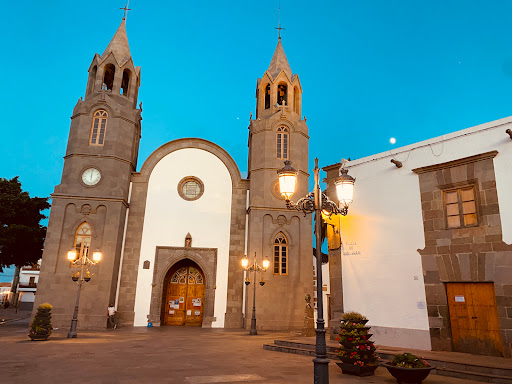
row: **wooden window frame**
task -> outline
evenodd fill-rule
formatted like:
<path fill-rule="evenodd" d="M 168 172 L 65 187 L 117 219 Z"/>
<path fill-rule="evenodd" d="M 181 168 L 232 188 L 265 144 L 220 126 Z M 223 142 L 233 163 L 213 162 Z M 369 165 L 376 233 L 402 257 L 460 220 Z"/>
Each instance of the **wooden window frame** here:
<path fill-rule="evenodd" d="M 107 128 L 108 120 L 108 112 L 104 109 L 99 109 L 94 112 L 92 120 L 90 135 L 89 145 L 96 146 L 104 146 Z M 103 134 L 104 135 L 100 136 L 101 132 L 101 125 L 104 120 L 105 124 L 103 130 Z M 98 124 L 96 128 L 95 126 L 96 120 L 98 120 Z M 100 137 L 102 142 L 100 144 Z M 93 140 L 94 137 L 94 142 Z"/>
<path fill-rule="evenodd" d="M 466 184 L 444 189 L 442 189 L 443 195 L 443 207 L 445 222 L 445 229 L 450 230 L 464 228 L 469 228 L 476 227 L 480 226 L 481 221 L 480 219 L 479 204 L 477 184 Z M 469 201 L 474 201 L 475 207 L 476 223 L 471 225 L 464 225 L 464 216 L 462 196 L 462 190 L 472 189 L 473 191 L 474 200 Z M 457 192 L 457 200 L 459 220 L 460 225 L 456 227 L 450 227 L 448 223 L 447 197 L 447 193 L 452 193 Z M 454 214 L 449 216 L 455 216 Z"/>
<path fill-rule="evenodd" d="M 288 275 L 289 265 L 289 245 L 287 237 L 281 232 L 275 236 L 274 241 L 272 245 L 273 249 L 272 253 L 273 261 L 273 275 L 279 275 L 283 276 Z M 278 272 L 276 272 L 276 247 L 278 247 L 278 254 L 277 256 L 279 260 L 277 262 L 278 268 Z M 285 249 L 285 253 L 284 257 L 285 261 L 284 266 L 285 264 L 285 272 L 283 272 L 283 248 Z M 284 243 L 282 242 L 277 243 L 278 238 L 284 239 Z"/>
<path fill-rule="evenodd" d="M 288 127 L 284 126 L 279 126 L 276 131 L 276 160 L 288 160 L 290 157 L 289 148 L 290 150 L 290 131 Z M 286 156 L 283 155 L 286 149 Z M 285 142 L 285 137 L 286 139 L 286 145 Z"/>
<path fill-rule="evenodd" d="M 79 258 L 85 250 L 85 248 L 89 249 L 91 248 L 92 234 L 92 230 L 91 225 L 87 222 L 82 222 L 77 228 L 75 232 L 73 247 L 75 249 L 76 249 L 77 254 L 77 258 Z M 77 248 L 77 239 L 79 236 L 83 238 L 79 248 L 78 246 Z M 86 224 L 88 228 L 87 232 L 83 233 L 82 234 L 82 229 Z M 85 239 L 88 239 L 87 245 Z"/>

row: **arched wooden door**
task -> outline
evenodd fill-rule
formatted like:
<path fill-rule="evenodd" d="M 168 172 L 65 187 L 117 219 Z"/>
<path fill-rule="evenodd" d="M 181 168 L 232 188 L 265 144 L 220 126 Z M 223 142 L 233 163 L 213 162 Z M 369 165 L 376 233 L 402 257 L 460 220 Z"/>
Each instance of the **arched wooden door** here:
<path fill-rule="evenodd" d="M 193 262 L 186 259 L 185 263 L 180 263 L 177 269 L 172 267 L 169 273 L 172 274 L 167 280 L 167 286 L 165 287 L 166 299 L 165 304 L 164 325 L 173 325 L 201 326 L 203 318 L 204 309 L 205 281 L 203 271 Z"/>

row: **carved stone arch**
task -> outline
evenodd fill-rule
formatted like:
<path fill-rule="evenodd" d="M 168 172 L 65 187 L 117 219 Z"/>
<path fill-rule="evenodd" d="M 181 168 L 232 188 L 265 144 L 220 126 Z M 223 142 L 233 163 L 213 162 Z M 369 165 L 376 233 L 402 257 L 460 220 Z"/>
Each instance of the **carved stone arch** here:
<path fill-rule="evenodd" d="M 106 110 L 108 115 L 106 116 L 109 118 L 113 117 L 113 109 L 107 104 L 102 102 L 98 102 L 98 103 L 93 104 L 90 109 L 88 114 L 91 119 L 94 117 L 94 113 L 99 110 L 103 109 Z"/>
<path fill-rule="evenodd" d="M 90 217 L 81 217 L 80 219 L 76 220 L 72 226 L 71 225 L 71 229 L 73 237 L 73 239 L 75 235 L 77 230 L 83 223 L 87 223 L 91 228 L 91 231 L 94 238 L 95 229 L 96 225 L 92 223 L 91 222 Z"/>
<path fill-rule="evenodd" d="M 153 278 L 150 307 L 150 312 L 148 315 L 148 322 L 152 323 L 156 326 L 160 326 L 161 311 L 165 278 L 172 266 L 181 261 L 187 259 L 193 261 L 202 271 L 205 277 L 205 292 L 204 313 L 202 327 L 209 328 L 216 319 L 214 316 L 214 307 L 216 283 L 217 257 L 217 248 L 211 248 L 173 247 L 163 246 L 156 246 L 155 259 L 153 265 Z"/>
<path fill-rule="evenodd" d="M 180 255 L 167 261 L 165 265 L 162 269 L 160 276 L 156 276 L 156 267 L 154 270 L 154 275 L 153 284 L 163 284 L 165 277 L 171 268 L 177 263 L 183 260 L 189 259 L 198 265 L 204 273 L 206 282 L 205 287 L 209 286 L 213 280 L 213 276 L 211 276 L 211 272 L 204 263 L 201 257 L 199 257 L 191 252 L 185 252 Z M 154 280 L 159 278 L 159 281 Z"/>
<path fill-rule="evenodd" d="M 175 151 L 186 148 L 191 148 L 204 150 L 211 153 L 224 163 L 231 177 L 233 189 L 240 187 L 241 179 L 241 175 L 237 165 L 231 156 L 223 148 L 212 142 L 203 139 L 195 138 L 185 138 L 174 140 L 163 145 L 152 153 L 143 164 L 139 173 L 142 182 L 148 182 L 151 174 L 157 163 L 165 156 Z"/>
<path fill-rule="evenodd" d="M 287 119 L 280 119 L 282 120 L 278 120 L 272 124 L 272 130 L 277 133 L 277 129 L 282 126 L 286 126 L 284 127 L 288 128 L 289 132 L 295 132 L 295 126 Z"/>
<path fill-rule="evenodd" d="M 286 238 L 288 246 L 292 246 L 295 244 L 291 235 L 289 231 L 282 227 L 280 227 L 276 230 L 275 230 L 269 240 L 269 244 L 271 247 L 274 243 L 275 238 L 276 238 L 279 233 L 283 233 L 283 234 Z"/>

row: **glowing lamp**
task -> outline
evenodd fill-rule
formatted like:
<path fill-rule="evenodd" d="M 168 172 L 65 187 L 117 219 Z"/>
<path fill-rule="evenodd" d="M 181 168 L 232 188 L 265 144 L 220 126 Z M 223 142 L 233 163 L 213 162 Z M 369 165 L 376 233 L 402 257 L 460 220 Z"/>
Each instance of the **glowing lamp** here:
<path fill-rule="evenodd" d="M 295 192 L 296 185 L 298 172 L 291 166 L 291 161 L 287 160 L 284 162 L 285 166 L 278 171 L 279 184 L 280 190 L 281 195 L 288 201 L 292 198 L 291 197 Z"/>
<path fill-rule="evenodd" d="M 247 256 L 243 256 L 245 257 L 243 258 L 241 264 L 242 262 L 242 267 L 244 268 L 248 268 L 247 267 L 249 263 L 249 261 L 247 257 Z"/>
<path fill-rule="evenodd" d="M 98 251 L 94 251 L 96 252 L 93 252 L 93 261 L 95 262 L 99 262 L 101 260 L 102 256 L 102 252 Z"/>
<path fill-rule="evenodd" d="M 75 249 L 71 249 L 73 250 L 68 251 L 67 256 L 68 260 L 71 261 L 75 261 L 77 257 L 77 251 Z"/>
<path fill-rule="evenodd" d="M 265 258 L 262 263 L 263 264 L 263 268 L 264 270 L 268 269 L 269 265 L 270 265 L 270 261 L 266 258 Z"/>
<path fill-rule="evenodd" d="M 338 199 L 341 205 L 347 207 L 353 200 L 354 187 L 355 179 L 349 175 L 347 169 L 341 168 L 341 174 L 334 182 L 336 188 Z"/>

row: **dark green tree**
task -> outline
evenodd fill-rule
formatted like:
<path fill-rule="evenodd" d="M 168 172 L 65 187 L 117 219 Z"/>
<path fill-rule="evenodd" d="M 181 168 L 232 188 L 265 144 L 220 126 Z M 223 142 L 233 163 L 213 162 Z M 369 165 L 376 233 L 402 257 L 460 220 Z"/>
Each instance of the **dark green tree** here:
<path fill-rule="evenodd" d="M 49 198 L 30 197 L 28 193 L 23 191 L 17 176 L 11 179 L 0 178 L 0 272 L 7 266 L 13 265 L 20 267 L 36 262 L 41 258 L 47 227 L 40 225 L 40 220 L 47 218 L 42 212 L 50 207 Z"/>

